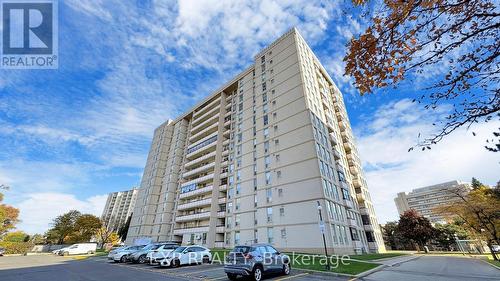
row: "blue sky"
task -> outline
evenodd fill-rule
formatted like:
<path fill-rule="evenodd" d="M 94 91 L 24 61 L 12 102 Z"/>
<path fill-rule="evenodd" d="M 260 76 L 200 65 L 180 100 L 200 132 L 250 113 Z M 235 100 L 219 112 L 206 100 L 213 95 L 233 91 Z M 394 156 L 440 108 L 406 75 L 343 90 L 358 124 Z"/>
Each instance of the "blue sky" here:
<path fill-rule="evenodd" d="M 333 4 L 328 2 L 295 0 L 284 1 L 188 1 L 176 2 L 95 0 L 91 1 L 68 0 L 59 2 L 59 70 L 0 70 L 0 182 L 12 186 L 6 193 L 6 202 L 20 208 L 22 222 L 18 227 L 31 233 L 45 231 L 52 218 L 72 208 L 96 214 L 101 213 L 108 192 L 128 189 L 139 184 L 153 130 L 156 126 L 184 111 L 249 65 L 258 51 L 296 25 L 343 92 L 364 164 L 373 201 L 381 222 L 397 218 L 397 212 L 392 200 L 396 192 L 453 179 L 469 180 L 474 175 L 490 185 L 498 180 L 498 156 L 483 149 L 482 144 L 489 133 L 499 123 L 479 124 L 472 128 L 479 135 L 473 138 L 470 131 L 460 130 L 429 152 L 407 152 L 419 133 L 432 133 L 432 124 L 450 109 L 445 105 L 433 114 L 410 102 L 423 85 L 445 70 L 439 68 L 375 95 L 360 97 L 352 86 L 350 78 L 343 76 L 343 58 L 347 40 L 362 31 L 366 24 L 349 2 Z"/>

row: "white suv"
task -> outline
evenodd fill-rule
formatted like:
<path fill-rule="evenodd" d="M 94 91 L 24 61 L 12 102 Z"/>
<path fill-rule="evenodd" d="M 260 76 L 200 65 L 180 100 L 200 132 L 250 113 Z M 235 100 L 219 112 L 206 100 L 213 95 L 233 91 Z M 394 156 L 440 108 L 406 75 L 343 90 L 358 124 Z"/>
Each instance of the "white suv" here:
<path fill-rule="evenodd" d="M 178 247 L 180 247 L 176 244 L 175 244 L 169 243 L 171 244 L 165 244 L 154 250 L 149 252 L 146 256 L 146 259 L 151 266 L 160 262 L 158 261 L 168 256 L 169 253 L 173 251 Z"/>
<path fill-rule="evenodd" d="M 211 255 L 210 250 L 202 246 L 193 245 L 191 246 L 182 246 L 177 248 L 173 251 L 168 254 L 165 258 L 160 258 L 156 260 L 163 267 L 177 267 L 183 265 L 194 264 L 207 263 L 211 262 L 212 258 L 212 253 Z"/>

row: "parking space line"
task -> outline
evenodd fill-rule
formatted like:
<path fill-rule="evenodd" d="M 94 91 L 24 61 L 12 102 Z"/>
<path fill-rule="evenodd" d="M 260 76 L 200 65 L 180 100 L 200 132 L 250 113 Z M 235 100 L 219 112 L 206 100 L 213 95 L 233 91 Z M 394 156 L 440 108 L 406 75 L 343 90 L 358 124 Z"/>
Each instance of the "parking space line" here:
<path fill-rule="evenodd" d="M 223 271 L 223 268 L 218 267 L 218 268 L 209 269 L 207 270 L 203 270 L 191 272 L 189 272 L 185 274 L 179 275 L 180 276 L 189 276 L 195 274 L 197 274 L 205 272 L 213 271 L 217 270 L 221 270 L 222 269 Z"/>
<path fill-rule="evenodd" d="M 281 278 L 275 280 L 275 281 L 279 281 L 292 279 L 298 277 L 304 276 L 310 274 L 308 273 L 302 273 L 300 274 L 294 275 Z"/>
<path fill-rule="evenodd" d="M 218 280 L 227 279 L 227 276 L 222 276 L 221 277 L 211 278 L 207 278 L 201 280 L 203 281 L 213 281 Z"/>

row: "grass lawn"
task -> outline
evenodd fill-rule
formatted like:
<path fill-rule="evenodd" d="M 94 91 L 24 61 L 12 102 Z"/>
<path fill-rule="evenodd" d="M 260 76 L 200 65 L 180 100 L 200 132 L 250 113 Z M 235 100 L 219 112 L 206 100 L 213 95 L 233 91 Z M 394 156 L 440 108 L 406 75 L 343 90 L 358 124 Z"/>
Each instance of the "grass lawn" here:
<path fill-rule="evenodd" d="M 500 267 L 500 261 L 490 260 L 488 260 L 489 263 L 495 265 L 495 266 Z"/>
<path fill-rule="evenodd" d="M 374 268 L 380 265 L 376 263 L 359 262 L 346 259 L 342 261 L 340 257 L 337 259 L 333 259 L 331 262 L 331 272 L 341 273 L 346 274 L 355 275 Z M 322 271 L 326 271 L 325 264 L 325 260 L 321 258 L 322 256 L 315 255 L 295 254 L 296 255 L 289 255 L 292 260 L 292 268 L 305 269 Z"/>
<path fill-rule="evenodd" d="M 351 259 L 358 260 L 364 260 L 362 261 L 369 260 L 376 260 L 380 259 L 389 258 L 406 255 L 406 253 L 370 253 L 372 254 L 356 255 L 350 255 Z"/>

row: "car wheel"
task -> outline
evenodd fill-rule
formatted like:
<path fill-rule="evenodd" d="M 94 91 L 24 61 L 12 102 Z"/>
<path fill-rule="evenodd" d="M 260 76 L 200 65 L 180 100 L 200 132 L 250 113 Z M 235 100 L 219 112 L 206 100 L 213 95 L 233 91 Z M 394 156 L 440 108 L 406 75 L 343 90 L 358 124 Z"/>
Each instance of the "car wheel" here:
<path fill-rule="evenodd" d="M 262 273 L 262 268 L 261 266 L 257 266 L 253 269 L 252 273 L 251 278 L 252 276 L 252 280 L 256 281 L 260 281 L 262 279 L 263 271 Z"/>
<path fill-rule="evenodd" d="M 122 256 L 120 259 L 121 264 L 122 263 L 125 263 L 127 261 L 126 256 Z"/>
<path fill-rule="evenodd" d="M 203 259 L 203 263 L 210 263 L 211 261 L 209 257 L 210 256 L 204 256 Z"/>
<path fill-rule="evenodd" d="M 87 254 L 89 255 L 94 253 L 92 251 L 88 251 Z"/>
<path fill-rule="evenodd" d="M 227 272 L 227 276 L 229 280 L 233 281 L 237 279 L 237 275 L 236 274 L 228 273 Z"/>
<path fill-rule="evenodd" d="M 63 252 L 63 256 L 68 256 L 69 254 L 69 252 Z"/>
<path fill-rule="evenodd" d="M 180 265 L 180 260 L 178 259 L 176 259 L 172 261 L 171 264 L 172 267 L 179 267 Z"/>
<path fill-rule="evenodd" d="M 289 275 L 291 270 L 291 268 L 289 262 L 287 262 L 283 264 L 283 268 L 282 273 L 285 275 Z"/>
<path fill-rule="evenodd" d="M 140 264 L 144 264 L 146 261 L 146 255 L 141 255 L 138 260 L 138 261 Z"/>

